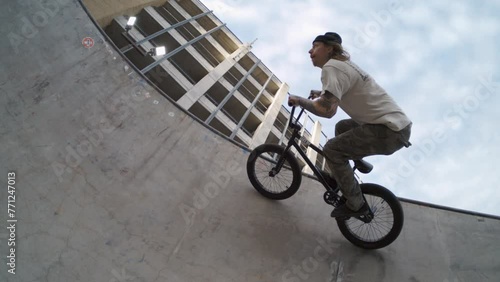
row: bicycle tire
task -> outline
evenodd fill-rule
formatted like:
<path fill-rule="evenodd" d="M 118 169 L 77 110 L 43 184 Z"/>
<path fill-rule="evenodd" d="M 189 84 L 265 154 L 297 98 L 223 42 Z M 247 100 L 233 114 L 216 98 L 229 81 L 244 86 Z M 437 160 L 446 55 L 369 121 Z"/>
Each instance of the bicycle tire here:
<path fill-rule="evenodd" d="M 247 161 L 247 173 L 250 181 L 255 189 L 262 195 L 267 198 L 274 200 L 281 200 L 286 199 L 294 195 L 298 190 L 300 186 L 302 176 L 300 166 L 297 160 L 290 151 L 286 152 L 285 157 L 285 162 L 279 173 L 274 176 L 270 176 L 269 174 L 279 158 L 283 154 L 285 147 L 274 144 L 264 144 L 257 147 L 251 152 Z"/>
<path fill-rule="evenodd" d="M 403 227 L 404 221 L 404 213 L 401 205 L 398 199 L 392 192 L 380 185 L 366 183 L 368 184 L 361 184 L 360 187 L 368 203 L 374 214 L 374 218 L 368 224 L 356 218 L 337 218 L 337 224 L 341 232 L 345 238 L 356 246 L 366 249 L 377 249 L 382 248 L 390 244 L 397 239 Z"/>

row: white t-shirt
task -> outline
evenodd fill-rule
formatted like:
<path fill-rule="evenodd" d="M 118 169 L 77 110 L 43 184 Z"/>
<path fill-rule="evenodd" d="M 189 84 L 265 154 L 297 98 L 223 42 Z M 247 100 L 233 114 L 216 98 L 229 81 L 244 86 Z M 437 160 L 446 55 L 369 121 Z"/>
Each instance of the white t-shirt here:
<path fill-rule="evenodd" d="M 328 91 L 334 95 L 340 100 L 339 107 L 347 113 L 352 119 L 361 124 L 383 124 L 395 131 L 399 131 L 409 125 L 411 121 L 397 104 L 376 81 L 356 65 L 350 61 L 342 61 L 331 59 L 322 67 L 321 80 L 323 85 L 322 92 Z"/>

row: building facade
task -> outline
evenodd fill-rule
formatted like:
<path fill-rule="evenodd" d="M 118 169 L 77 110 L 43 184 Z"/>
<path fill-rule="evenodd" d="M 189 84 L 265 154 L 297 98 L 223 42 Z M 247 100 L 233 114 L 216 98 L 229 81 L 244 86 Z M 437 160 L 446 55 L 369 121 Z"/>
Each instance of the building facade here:
<path fill-rule="evenodd" d="M 162 91 L 165 96 L 200 120 L 229 138 L 245 146 L 252 148 L 264 143 L 282 144 L 288 141 L 291 131 L 286 129 L 291 113 L 282 105 L 286 102 L 289 86 L 273 74 L 260 59 L 251 52 L 252 43 L 244 43 L 201 2 L 196 0 L 170 0 L 159 6 L 147 6 L 134 15 L 123 15 L 115 17 L 104 29 L 107 34 L 124 55 L 153 83 Z M 322 131 L 320 123 L 305 115 L 303 122 L 303 135 L 313 144 L 319 145 L 328 138 Z M 324 168 L 324 160 L 309 149 L 308 155 L 319 167 Z M 152 48 L 165 45 L 166 54 L 159 56 L 149 53 Z M 127 22 L 130 16 L 138 18 L 133 26 L 128 29 Z"/>

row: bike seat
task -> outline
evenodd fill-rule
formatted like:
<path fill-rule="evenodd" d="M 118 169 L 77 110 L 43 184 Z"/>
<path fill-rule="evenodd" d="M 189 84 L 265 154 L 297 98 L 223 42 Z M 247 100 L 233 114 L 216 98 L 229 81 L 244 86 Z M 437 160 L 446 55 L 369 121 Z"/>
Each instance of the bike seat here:
<path fill-rule="evenodd" d="M 372 171 L 373 167 L 374 166 L 366 161 L 362 160 L 354 160 L 354 169 L 356 169 L 360 172 L 366 174 Z"/>

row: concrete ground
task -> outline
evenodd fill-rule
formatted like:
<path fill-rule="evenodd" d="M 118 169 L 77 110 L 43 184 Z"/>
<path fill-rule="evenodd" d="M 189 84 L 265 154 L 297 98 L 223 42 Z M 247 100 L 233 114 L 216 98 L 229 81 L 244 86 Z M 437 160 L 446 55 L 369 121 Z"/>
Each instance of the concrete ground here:
<path fill-rule="evenodd" d="M 398 281 L 500 281 L 500 221 L 496 218 L 434 208 L 404 201 L 405 225 L 399 239 L 382 250 L 368 251 L 357 248 L 344 239 L 329 214 L 331 210 L 322 200 L 322 188 L 313 180 L 305 177 L 300 191 L 290 199 L 277 203 L 263 198 L 253 189 L 246 175 L 246 151 L 214 133 L 163 97 L 130 67 L 104 38 L 77 1 L 71 0 L 4 1 L 0 13 L 1 34 L 0 79 L 0 178 L 2 182 L 0 192 L 0 281 L 102 281 L 107 282 L 140 281 Z M 82 42 L 87 36 L 95 40 L 92 48 L 86 48 Z"/>

